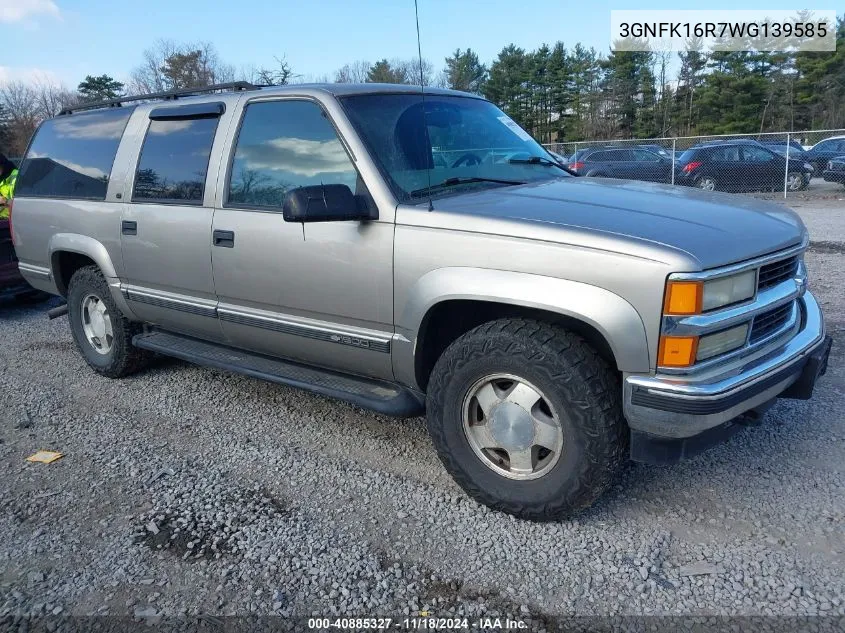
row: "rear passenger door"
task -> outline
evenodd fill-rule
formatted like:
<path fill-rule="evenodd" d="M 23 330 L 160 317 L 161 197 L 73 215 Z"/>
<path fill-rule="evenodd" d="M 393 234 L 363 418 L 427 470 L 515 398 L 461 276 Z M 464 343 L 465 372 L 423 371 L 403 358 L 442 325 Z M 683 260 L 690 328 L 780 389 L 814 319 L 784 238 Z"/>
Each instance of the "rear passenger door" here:
<path fill-rule="evenodd" d="M 124 196 L 126 200 L 120 229 L 124 270 L 123 292 L 138 317 L 169 329 L 214 340 L 223 338 L 216 314 L 216 301 L 210 255 L 212 238 L 211 231 L 217 170 L 209 171 L 209 162 L 219 135 L 222 144 L 228 122 L 223 102 L 179 106 L 154 107 L 140 124 L 137 131 L 139 148 L 133 174 L 128 178 Z"/>

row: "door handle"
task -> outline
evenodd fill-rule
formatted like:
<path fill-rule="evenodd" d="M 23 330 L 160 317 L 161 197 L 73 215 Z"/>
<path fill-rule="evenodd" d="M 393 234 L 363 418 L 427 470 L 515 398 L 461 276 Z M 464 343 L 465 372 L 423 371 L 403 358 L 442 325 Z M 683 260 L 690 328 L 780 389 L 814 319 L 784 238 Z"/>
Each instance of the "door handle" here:
<path fill-rule="evenodd" d="M 129 221 L 123 220 L 121 226 L 123 235 L 137 235 L 137 221 Z"/>
<path fill-rule="evenodd" d="M 213 230 L 213 245 L 218 247 L 233 248 L 235 236 L 233 231 Z"/>

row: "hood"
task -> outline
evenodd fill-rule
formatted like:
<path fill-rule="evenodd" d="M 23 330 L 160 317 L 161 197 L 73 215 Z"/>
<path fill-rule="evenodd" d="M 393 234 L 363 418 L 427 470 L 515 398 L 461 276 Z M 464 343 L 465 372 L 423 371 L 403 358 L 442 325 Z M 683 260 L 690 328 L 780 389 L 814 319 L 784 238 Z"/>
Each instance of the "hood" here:
<path fill-rule="evenodd" d="M 434 200 L 434 208 L 440 212 L 483 216 L 504 220 L 591 231 L 628 240 L 633 239 L 682 251 L 697 260 L 703 269 L 730 264 L 800 244 L 806 231 L 800 218 L 792 211 L 782 206 L 739 195 L 704 192 L 690 188 L 633 181 L 571 177 L 511 187 L 495 188 Z"/>

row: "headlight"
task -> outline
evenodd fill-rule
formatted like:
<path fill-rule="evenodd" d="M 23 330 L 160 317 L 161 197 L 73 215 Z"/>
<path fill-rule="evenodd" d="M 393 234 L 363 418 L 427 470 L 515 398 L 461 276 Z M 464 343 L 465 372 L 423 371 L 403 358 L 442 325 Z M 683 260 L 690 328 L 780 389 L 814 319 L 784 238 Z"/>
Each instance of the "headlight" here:
<path fill-rule="evenodd" d="M 804 169 L 808 171 L 813 171 L 813 169 L 812 165 L 808 163 L 804 163 Z"/>
<path fill-rule="evenodd" d="M 833 161 L 829 161 L 827 166 L 828 168 L 828 170 L 833 170 Z"/>
<path fill-rule="evenodd" d="M 696 358 L 697 361 L 702 361 L 743 346 L 747 337 L 749 325 L 747 323 L 716 333 L 703 336 L 699 339 L 698 344 Z"/>
<path fill-rule="evenodd" d="M 746 272 L 705 282 L 703 288 L 702 311 L 707 311 L 746 300 L 751 298 L 755 295 L 757 274 L 755 269 Z"/>
<path fill-rule="evenodd" d="M 756 291 L 756 270 L 750 270 L 745 272 L 704 282 L 696 281 L 670 280 L 667 285 L 664 306 L 664 314 L 671 315 L 693 315 L 740 302 L 752 298 Z"/>

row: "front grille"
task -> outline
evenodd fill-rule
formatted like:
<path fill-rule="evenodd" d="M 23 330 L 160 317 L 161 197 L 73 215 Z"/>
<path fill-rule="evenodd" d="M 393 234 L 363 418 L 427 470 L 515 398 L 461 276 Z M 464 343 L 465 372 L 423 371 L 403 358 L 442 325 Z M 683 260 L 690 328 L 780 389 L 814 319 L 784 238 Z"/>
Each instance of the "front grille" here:
<path fill-rule="evenodd" d="M 749 342 L 753 344 L 764 339 L 784 326 L 791 316 L 793 308 L 793 302 L 786 305 L 761 313 L 754 318 L 751 330 Z"/>
<path fill-rule="evenodd" d="M 758 282 L 758 290 L 764 290 L 794 276 L 797 271 L 799 259 L 797 255 L 792 257 L 765 265 L 760 268 Z"/>

